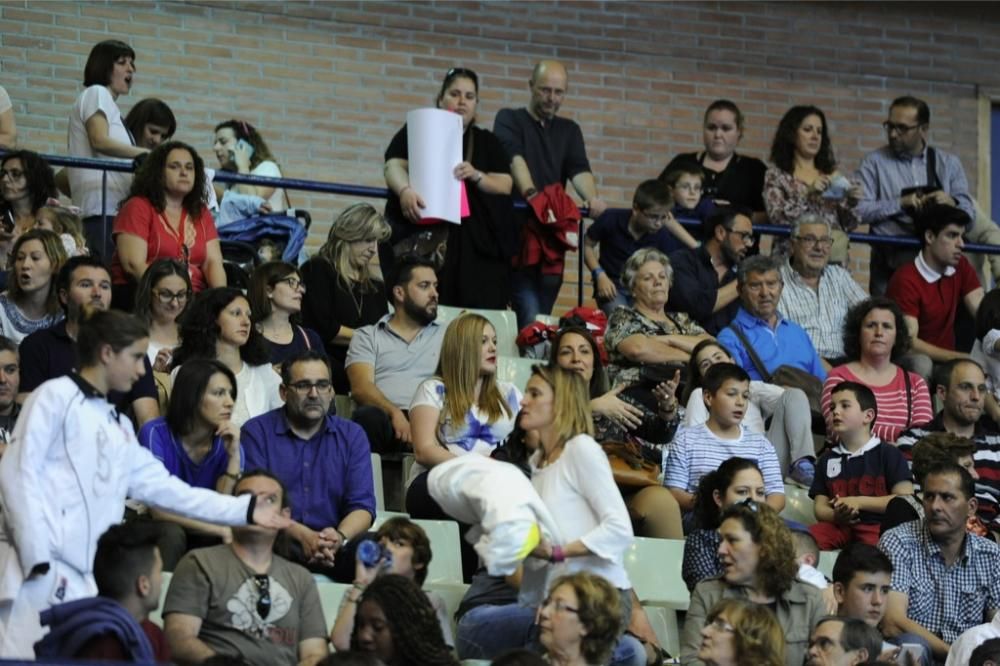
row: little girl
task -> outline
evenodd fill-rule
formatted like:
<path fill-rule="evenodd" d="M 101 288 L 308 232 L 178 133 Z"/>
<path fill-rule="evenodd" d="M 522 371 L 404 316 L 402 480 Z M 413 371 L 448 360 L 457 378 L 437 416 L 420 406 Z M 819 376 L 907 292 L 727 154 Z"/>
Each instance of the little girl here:
<path fill-rule="evenodd" d="M 82 233 L 82 223 L 78 214 L 75 210 L 61 205 L 55 200 L 51 200 L 38 211 L 35 227 L 54 231 L 60 236 L 68 257 L 90 254 Z"/>

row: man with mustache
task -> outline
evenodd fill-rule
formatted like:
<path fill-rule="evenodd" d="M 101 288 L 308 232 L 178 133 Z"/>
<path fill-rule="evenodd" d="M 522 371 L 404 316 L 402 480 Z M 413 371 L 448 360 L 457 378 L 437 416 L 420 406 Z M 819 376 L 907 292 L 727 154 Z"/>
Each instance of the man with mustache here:
<path fill-rule="evenodd" d="M 942 462 L 931 467 L 924 475 L 922 501 L 925 519 L 907 522 L 884 533 L 878 546 L 892 560 L 893 570 L 882 632 L 891 637 L 910 633 L 925 643 L 937 661 L 945 660 L 950 645 L 967 629 L 992 619 L 1000 607 L 1000 547 L 993 540 L 966 532 L 967 519 L 977 511 L 973 479 L 966 469 L 953 462 Z"/>
<path fill-rule="evenodd" d="M 826 372 L 809 336 L 800 325 L 782 316 L 778 309 L 784 284 L 775 258 L 757 255 L 746 259 L 738 266 L 737 281 L 741 305 L 731 324 L 718 335 L 718 339 L 731 353 L 736 363 L 745 369 L 752 379 L 765 381 L 753 362 L 743 343 L 732 329 L 738 327 L 753 347 L 769 374 L 773 373 L 779 366 L 789 365 L 811 373 L 822 381 L 826 379 Z"/>
<path fill-rule="evenodd" d="M 411 448 L 410 426 L 408 418 L 409 405 L 417 386 L 435 373 L 445 327 L 436 321 L 438 304 L 438 282 L 433 264 L 424 259 L 411 255 L 397 258 L 391 294 L 394 313 L 385 315 L 373 325 L 361 327 L 354 332 L 346 357 L 345 367 L 351 390 L 351 397 L 357 404 L 351 419 L 361 425 L 368 437 L 372 452 L 382 454 L 399 452 Z"/>
<path fill-rule="evenodd" d="M 290 541 L 287 558 L 300 563 L 313 571 L 326 574 L 338 582 L 350 582 L 354 574 L 353 555 L 344 555 L 344 548 L 349 541 L 371 527 L 375 514 L 375 501 L 370 453 L 366 436 L 358 424 L 327 413 L 334 396 L 328 357 L 320 351 L 307 350 L 285 361 L 282 365 L 280 393 L 285 406 L 249 420 L 242 428 L 241 436 L 247 469 L 267 469 L 281 481 L 290 494 L 293 524 L 287 531 Z"/>

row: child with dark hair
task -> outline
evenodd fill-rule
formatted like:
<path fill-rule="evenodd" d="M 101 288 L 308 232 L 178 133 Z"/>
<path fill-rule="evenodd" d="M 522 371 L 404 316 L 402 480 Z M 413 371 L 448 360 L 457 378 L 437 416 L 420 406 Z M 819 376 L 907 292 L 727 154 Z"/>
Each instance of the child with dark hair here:
<path fill-rule="evenodd" d="M 363 594 L 367 586 L 383 574 L 397 574 L 422 585 L 427 575 L 427 568 L 432 558 L 431 543 L 422 527 L 406 518 L 396 517 L 385 522 L 376 532 L 374 541 L 378 543 L 383 553 L 374 567 L 367 566 L 359 556 L 355 558 L 356 573 L 352 588 L 345 593 L 329 639 L 337 651 L 349 649 L 355 624 L 358 600 Z M 451 648 L 455 643 L 446 606 L 440 595 L 425 589 L 426 595 L 438 618 L 444 642 Z"/>
<path fill-rule="evenodd" d="M 672 215 L 688 220 L 695 220 L 702 224 L 714 212 L 716 207 L 711 198 L 702 196 L 703 192 L 703 183 L 705 176 L 703 169 L 697 162 L 683 162 L 667 173 L 663 181 L 670 191 L 673 201 Z"/>
<path fill-rule="evenodd" d="M 683 510 L 685 526 L 690 527 L 691 513 L 695 505 L 695 492 L 702 477 L 731 457 L 739 456 L 756 462 L 762 471 L 765 483 L 766 503 L 777 511 L 781 510 L 785 503 L 782 475 L 774 448 L 764 435 L 747 430 L 742 424 L 749 400 L 749 377 L 743 369 L 733 363 L 717 363 L 705 373 L 702 387 L 704 402 L 709 413 L 708 420 L 699 426 L 681 429 L 665 453 L 663 462 L 664 484 L 671 490 Z"/>
<path fill-rule="evenodd" d="M 878 542 L 881 518 L 893 497 L 913 494 L 912 478 L 902 452 L 871 434 L 871 426 L 877 415 L 877 403 L 873 392 L 865 385 L 853 382 L 842 382 L 831 391 L 832 426 L 840 443 L 821 456 L 816 464 L 816 476 L 808 494 L 814 499 L 817 523 L 808 528 L 822 550 L 838 549 L 853 541 L 874 545 Z"/>

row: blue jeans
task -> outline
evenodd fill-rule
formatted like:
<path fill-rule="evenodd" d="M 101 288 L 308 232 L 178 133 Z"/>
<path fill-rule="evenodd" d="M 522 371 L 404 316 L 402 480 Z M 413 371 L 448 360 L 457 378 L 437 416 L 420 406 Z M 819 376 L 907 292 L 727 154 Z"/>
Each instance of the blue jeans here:
<path fill-rule="evenodd" d="M 923 655 L 918 664 L 920 666 L 931 666 L 944 662 L 939 662 L 935 661 L 932 651 L 928 642 L 922 637 L 918 635 L 909 633 L 904 633 L 886 641 L 892 644 L 901 646 L 905 643 L 915 644 L 920 645 L 923 649 Z"/>
<path fill-rule="evenodd" d="M 614 311 L 619 306 L 631 306 L 632 299 L 625 293 L 620 285 L 616 285 L 617 290 L 614 298 L 610 300 L 604 301 L 597 299 L 595 294 L 595 301 L 597 301 L 599 307 L 609 319 Z"/>
<path fill-rule="evenodd" d="M 563 280 L 562 275 L 543 275 L 539 266 L 513 270 L 511 274 L 511 300 L 517 319 L 517 325 L 519 331 L 533 322 L 538 314 L 551 314 L 559 293 Z"/>
<path fill-rule="evenodd" d="M 539 641 L 539 631 L 535 621 L 536 610 L 529 607 L 512 604 L 502 606 L 490 605 L 478 606 L 466 612 L 458 622 L 455 646 L 460 659 L 492 659 L 509 650 L 521 648 L 526 648 L 542 654 L 545 650 Z M 631 635 L 622 635 L 615 645 L 610 664 L 614 666 L 644 666 L 646 662 L 645 652 L 640 642 Z"/>

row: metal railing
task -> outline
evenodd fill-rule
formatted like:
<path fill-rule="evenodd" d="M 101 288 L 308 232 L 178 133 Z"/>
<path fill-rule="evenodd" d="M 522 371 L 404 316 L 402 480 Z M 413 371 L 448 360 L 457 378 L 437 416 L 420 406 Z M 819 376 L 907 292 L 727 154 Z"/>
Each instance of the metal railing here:
<path fill-rule="evenodd" d="M 388 197 L 388 190 L 384 188 L 301 179 L 267 177 L 216 170 L 214 180 L 219 182 L 257 185 L 330 194 L 384 199 Z M 44 154 L 40 156 L 53 165 L 102 170 L 102 208 L 107 211 L 107 171 L 131 172 L 135 169 L 131 162 L 112 160 Z M 851 241 L 873 245 L 915 248 L 920 248 L 920 240 L 911 236 L 885 236 L 867 233 L 852 232 L 848 234 Z M 770 224 L 755 224 L 754 232 L 779 237 L 789 237 L 790 227 Z M 1000 254 L 1000 245 L 992 245 L 965 243 L 964 250 L 968 253 L 994 255 Z M 582 305 L 584 298 L 584 263 L 581 257 L 578 263 L 578 304 Z M 678 222 L 689 228 L 697 229 L 700 225 L 699 220 L 678 218 Z M 581 219 L 579 234 L 581 244 L 584 236 L 584 223 Z M 525 209 L 527 204 L 519 200 L 514 203 L 516 208 Z M 588 217 L 589 210 L 582 208 L 583 217 Z"/>

